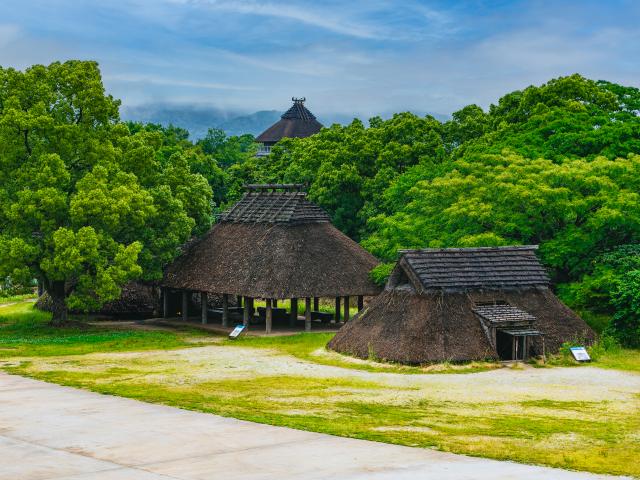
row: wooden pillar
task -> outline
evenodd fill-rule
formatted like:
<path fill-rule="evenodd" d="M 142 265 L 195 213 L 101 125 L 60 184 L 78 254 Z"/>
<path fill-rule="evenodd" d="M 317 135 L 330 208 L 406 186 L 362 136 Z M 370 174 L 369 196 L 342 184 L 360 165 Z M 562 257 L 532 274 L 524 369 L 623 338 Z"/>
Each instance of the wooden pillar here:
<path fill-rule="evenodd" d="M 306 296 L 305 301 L 305 331 L 310 333 L 311 329 L 311 298 Z"/>
<path fill-rule="evenodd" d="M 272 300 L 270 299 L 266 299 L 265 302 L 266 302 L 265 323 L 265 332 L 266 334 L 270 334 L 272 329 Z"/>
<path fill-rule="evenodd" d="M 344 322 L 348 322 L 350 317 L 350 310 L 349 312 L 350 303 L 349 301 L 350 297 L 346 295 L 343 299 L 344 305 L 343 304 L 344 309 L 343 320 Z"/>
<path fill-rule="evenodd" d="M 229 295 L 227 294 L 223 294 L 222 299 L 222 324 L 223 328 L 228 326 L 229 314 Z"/>
<path fill-rule="evenodd" d="M 208 305 L 207 301 L 208 297 L 207 292 L 201 292 L 201 318 L 202 324 L 207 324 L 208 322 Z"/>
<path fill-rule="evenodd" d="M 169 289 L 165 288 L 162 290 L 163 302 L 163 318 L 168 318 L 169 316 L 169 293 L 170 295 Z"/>
<path fill-rule="evenodd" d="M 290 315 L 290 319 L 289 323 L 290 327 L 295 327 L 296 322 L 298 317 L 298 299 L 296 298 L 292 298 L 291 301 Z"/>
<path fill-rule="evenodd" d="M 357 297 L 357 303 L 358 311 L 361 311 L 363 308 L 364 304 L 363 300 L 363 296 L 361 295 Z"/>
<path fill-rule="evenodd" d="M 250 318 L 250 314 L 249 310 L 250 306 L 250 302 L 248 297 L 245 297 L 244 299 L 243 320 L 243 324 L 247 327 L 249 326 Z"/>
<path fill-rule="evenodd" d="M 319 299 L 318 297 L 314 297 L 313 302 L 313 310 L 315 311 L 319 311 Z"/>
<path fill-rule="evenodd" d="M 340 306 L 341 302 L 340 301 L 340 297 L 335 297 L 335 305 L 334 322 L 336 323 L 340 321 Z"/>
<path fill-rule="evenodd" d="M 272 304 L 273 308 L 277 308 L 278 306 L 278 300 L 276 299 L 272 299 Z"/>
<path fill-rule="evenodd" d="M 188 300 L 188 293 L 185 289 L 182 292 L 182 319 L 187 322 L 188 316 L 188 309 L 189 305 Z"/>

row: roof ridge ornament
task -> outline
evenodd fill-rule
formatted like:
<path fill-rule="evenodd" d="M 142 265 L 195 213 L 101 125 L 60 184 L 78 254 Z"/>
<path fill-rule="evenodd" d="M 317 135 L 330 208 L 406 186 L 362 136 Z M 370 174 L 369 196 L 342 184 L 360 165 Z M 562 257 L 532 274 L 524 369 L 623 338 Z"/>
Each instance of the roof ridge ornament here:
<path fill-rule="evenodd" d="M 301 98 L 292 97 L 292 101 L 295 103 L 301 103 L 301 104 L 305 102 L 306 101 L 306 97 L 299 97 Z"/>

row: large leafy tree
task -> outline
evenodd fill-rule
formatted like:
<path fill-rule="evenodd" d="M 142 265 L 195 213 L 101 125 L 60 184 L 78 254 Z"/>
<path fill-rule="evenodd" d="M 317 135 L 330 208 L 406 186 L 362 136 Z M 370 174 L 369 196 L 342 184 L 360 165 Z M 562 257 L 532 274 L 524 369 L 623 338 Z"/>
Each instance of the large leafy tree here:
<path fill-rule="evenodd" d="M 452 162 L 447 173 L 430 179 L 428 174 L 413 172 L 413 178 L 425 177 L 407 189 L 397 189 L 397 195 L 401 195 L 404 206 L 391 216 L 382 215 L 370 219 L 374 233 L 363 244 L 382 258 L 393 259 L 399 248 L 487 246 L 511 244 L 541 244 L 541 253 L 546 264 L 551 267 L 556 281 L 563 282 L 576 280 L 589 271 L 591 263 L 598 254 L 621 244 L 637 242 L 640 236 L 640 156 L 611 160 L 601 157 L 591 160 L 572 160 L 559 164 L 543 159 L 532 160 L 511 154 L 473 156 Z"/>
<path fill-rule="evenodd" d="M 387 120 L 383 120 L 378 117 L 371 118 L 368 129 L 359 119 L 346 126 L 334 125 L 311 137 L 300 139 L 283 139 L 273 150 L 271 156 L 255 159 L 250 164 L 252 178 L 262 181 L 300 182 L 309 184 L 309 196 L 330 213 L 336 226 L 354 238 L 359 239 L 367 234 L 367 218 L 388 209 L 382 194 L 395 178 L 412 166 L 422 162 L 431 165 L 439 163 L 446 157 L 443 141 L 443 125 L 431 116 L 420 117 L 410 113 L 400 113 Z"/>
<path fill-rule="evenodd" d="M 195 231 L 203 231 L 211 221 L 211 189 L 203 176 L 192 173 L 185 152 L 179 149 L 163 156 L 163 141 L 161 132 L 142 130 L 132 134 L 126 125 L 119 123 L 118 101 L 105 94 L 97 64 L 92 62 L 72 61 L 30 68 L 23 72 L 0 67 L 0 275 L 19 279 L 37 278 L 52 298 L 55 324 L 65 321 L 68 307 L 87 310 L 119 297 L 122 283 L 135 278 L 154 280 L 161 278 L 163 265 L 174 258 L 180 245 Z"/>

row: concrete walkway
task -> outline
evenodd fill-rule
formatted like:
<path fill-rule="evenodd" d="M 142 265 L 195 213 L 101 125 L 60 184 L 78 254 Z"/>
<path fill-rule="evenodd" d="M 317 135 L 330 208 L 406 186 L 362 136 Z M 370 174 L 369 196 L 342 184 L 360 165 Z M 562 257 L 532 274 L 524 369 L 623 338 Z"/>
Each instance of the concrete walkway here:
<path fill-rule="evenodd" d="M 454 480 L 548 479 L 559 480 L 609 478 L 589 474 L 468 457 L 441 452 L 351 439 L 258 424 L 88 392 L 0 373 L 0 480 L 68 480 L 253 479 L 409 480 Z"/>

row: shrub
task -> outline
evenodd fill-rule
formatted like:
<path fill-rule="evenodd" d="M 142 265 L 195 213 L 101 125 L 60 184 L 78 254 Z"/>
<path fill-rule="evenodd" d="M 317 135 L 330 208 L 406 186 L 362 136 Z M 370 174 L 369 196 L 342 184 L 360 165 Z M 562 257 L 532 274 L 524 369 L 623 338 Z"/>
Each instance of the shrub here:
<path fill-rule="evenodd" d="M 636 348 L 640 347 L 640 270 L 634 270 L 629 272 L 622 277 L 614 294 L 612 300 L 616 310 L 611 323 L 606 332 L 618 339 L 622 345 L 629 347 Z"/>

